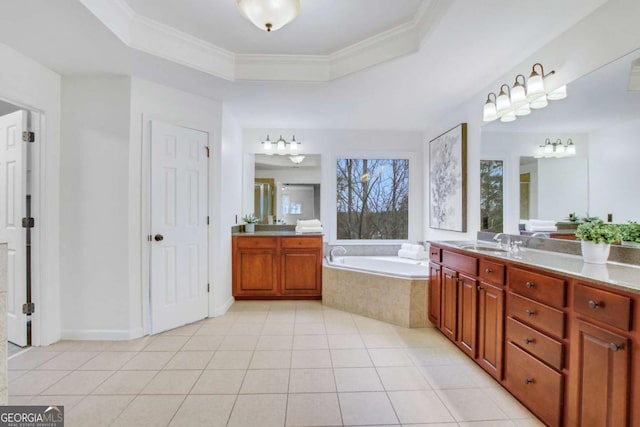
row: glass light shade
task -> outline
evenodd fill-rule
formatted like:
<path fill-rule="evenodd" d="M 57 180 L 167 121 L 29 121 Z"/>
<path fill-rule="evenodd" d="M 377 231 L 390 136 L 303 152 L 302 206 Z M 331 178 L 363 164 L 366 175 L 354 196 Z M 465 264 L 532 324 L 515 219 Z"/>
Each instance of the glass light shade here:
<path fill-rule="evenodd" d="M 544 81 L 543 76 L 535 71 L 535 64 L 526 86 L 527 98 L 530 100 L 536 99 L 540 96 L 545 94 Z"/>
<path fill-rule="evenodd" d="M 268 134 L 267 137 L 265 141 L 263 143 L 265 152 L 266 151 L 271 151 L 272 149 L 272 143 L 270 140 Z"/>
<path fill-rule="evenodd" d="M 298 149 L 298 145 L 299 145 L 295 138 L 295 135 L 294 135 L 291 142 L 290 143 L 290 151 L 293 153 L 297 153 Z"/>
<path fill-rule="evenodd" d="M 500 118 L 501 122 L 512 122 L 516 120 L 516 115 L 514 111 L 511 111 L 507 112 Z"/>
<path fill-rule="evenodd" d="M 554 149 L 553 146 L 548 138 L 545 141 L 544 149 L 544 153 L 546 154 L 550 154 L 553 153 Z"/>
<path fill-rule="evenodd" d="M 511 108 L 511 103 L 509 93 L 509 85 L 503 85 L 497 99 L 496 103 L 496 107 L 498 115 L 500 115 L 504 113 Z M 506 86 L 508 91 L 506 93 L 503 88 Z"/>
<path fill-rule="evenodd" d="M 283 151 L 285 148 L 285 142 L 281 135 L 277 142 L 277 150 L 279 151 Z"/>
<path fill-rule="evenodd" d="M 536 152 L 534 156 L 536 158 L 540 158 L 544 157 L 545 147 L 543 146 L 538 146 L 536 150 Z"/>
<path fill-rule="evenodd" d="M 545 94 L 542 95 L 535 99 L 530 102 L 530 108 L 535 109 L 540 109 L 546 107 L 548 104 L 547 98 Z"/>
<path fill-rule="evenodd" d="M 237 6 L 243 16 L 250 21 L 257 27 L 268 32 L 278 30 L 295 19 L 299 12 L 300 4 L 300 0 L 236 0 Z"/>
<path fill-rule="evenodd" d="M 564 85 L 554 90 L 547 95 L 548 100 L 559 100 L 563 99 L 567 97 L 566 85 Z"/>
<path fill-rule="evenodd" d="M 515 111 L 516 116 L 525 116 L 530 114 L 531 112 L 530 106 L 528 102 L 526 103 L 517 109 Z"/>
<path fill-rule="evenodd" d="M 487 101 L 484 106 L 483 117 L 483 121 L 485 122 L 489 122 L 497 119 L 498 118 L 497 114 L 496 105 L 494 102 L 489 99 L 487 99 Z"/>
<path fill-rule="evenodd" d="M 558 143 L 555 147 L 555 151 L 558 156 L 563 156 L 565 153 L 565 147 L 562 143 Z"/>
<path fill-rule="evenodd" d="M 516 80 L 510 92 L 511 94 L 511 104 L 514 109 L 517 109 L 523 105 L 527 103 L 527 99 L 526 94 L 524 83 L 524 76 L 520 74 L 516 78 Z M 522 83 L 517 79 L 522 78 Z"/>
<path fill-rule="evenodd" d="M 568 155 L 572 156 L 576 154 L 576 147 L 573 143 L 571 139 L 568 139 L 566 149 L 567 156 Z"/>

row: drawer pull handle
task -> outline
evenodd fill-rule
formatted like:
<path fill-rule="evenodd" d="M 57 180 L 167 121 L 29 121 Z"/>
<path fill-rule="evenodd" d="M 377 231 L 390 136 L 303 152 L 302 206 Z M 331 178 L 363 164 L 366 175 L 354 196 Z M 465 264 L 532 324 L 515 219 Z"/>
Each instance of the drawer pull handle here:
<path fill-rule="evenodd" d="M 524 380 L 524 384 L 526 384 L 526 385 L 534 383 L 534 379 L 529 378 L 525 378 Z"/>
<path fill-rule="evenodd" d="M 535 287 L 535 283 L 533 282 L 529 282 L 528 280 L 525 284 L 526 288 L 530 289 Z"/>
<path fill-rule="evenodd" d="M 485 271 L 485 273 L 489 274 L 493 273 L 493 270 L 490 268 L 486 268 Z"/>
<path fill-rule="evenodd" d="M 528 309 L 526 310 L 525 311 L 526 315 L 530 317 L 536 314 L 536 312 L 537 311 Z"/>
<path fill-rule="evenodd" d="M 589 308 L 594 309 L 600 308 L 602 307 L 600 302 L 591 300 L 589 300 L 588 303 Z"/>
<path fill-rule="evenodd" d="M 620 350 L 623 349 L 623 346 L 615 343 L 610 343 L 609 346 L 610 349 L 615 352 Z"/>
<path fill-rule="evenodd" d="M 531 344 L 535 342 L 535 340 L 534 339 L 526 338 L 524 340 L 525 344 Z"/>

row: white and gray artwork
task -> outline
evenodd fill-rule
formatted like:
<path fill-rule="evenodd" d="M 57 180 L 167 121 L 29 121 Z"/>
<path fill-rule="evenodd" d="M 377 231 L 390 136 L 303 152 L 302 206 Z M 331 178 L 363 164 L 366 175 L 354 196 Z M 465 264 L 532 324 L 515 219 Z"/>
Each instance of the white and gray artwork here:
<path fill-rule="evenodd" d="M 466 124 L 463 123 L 431 141 L 429 145 L 430 159 L 430 228 L 442 229 L 462 232 L 466 231 L 466 185 L 465 178 L 466 158 L 465 154 L 466 146 Z"/>

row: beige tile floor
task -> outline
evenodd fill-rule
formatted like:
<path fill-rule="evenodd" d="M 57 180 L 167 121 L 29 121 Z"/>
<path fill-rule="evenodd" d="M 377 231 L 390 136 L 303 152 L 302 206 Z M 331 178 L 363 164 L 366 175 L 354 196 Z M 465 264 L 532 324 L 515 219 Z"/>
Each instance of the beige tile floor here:
<path fill-rule="evenodd" d="M 236 302 L 225 316 L 205 320 L 158 335 L 125 342 L 63 341 L 45 348 L 34 348 L 9 360 L 9 391 L 11 404 L 65 405 L 66 426 L 325 426 L 344 425 L 481 426 L 538 426 L 542 424 L 434 328 L 407 329 L 322 306 L 320 302 L 281 301 L 271 302 Z"/>

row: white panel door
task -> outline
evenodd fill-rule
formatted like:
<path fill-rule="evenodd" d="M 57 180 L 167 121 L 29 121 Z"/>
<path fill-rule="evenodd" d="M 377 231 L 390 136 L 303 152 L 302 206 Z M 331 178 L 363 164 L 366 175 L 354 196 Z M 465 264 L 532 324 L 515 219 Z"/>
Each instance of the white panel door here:
<path fill-rule="evenodd" d="M 208 313 L 207 279 L 208 263 L 207 224 L 208 160 L 207 155 L 208 133 L 154 121 L 151 132 L 151 279 L 150 289 L 151 307 L 151 333 L 153 334 L 177 327 L 206 317 Z"/>
<path fill-rule="evenodd" d="M 27 174 L 27 142 L 22 142 L 22 134 L 27 128 L 27 111 L 18 111 L 13 113 L 0 117 L 0 242 L 6 242 L 8 246 L 7 283 L 7 328 L 8 340 L 20 346 L 27 346 L 27 315 L 22 313 L 22 305 L 27 302 L 26 275 L 27 262 L 26 241 L 26 229 L 22 227 L 21 221 L 26 215 Z"/>

